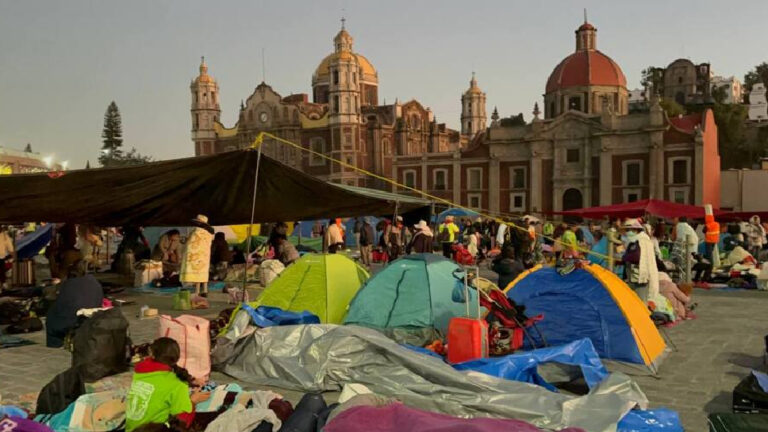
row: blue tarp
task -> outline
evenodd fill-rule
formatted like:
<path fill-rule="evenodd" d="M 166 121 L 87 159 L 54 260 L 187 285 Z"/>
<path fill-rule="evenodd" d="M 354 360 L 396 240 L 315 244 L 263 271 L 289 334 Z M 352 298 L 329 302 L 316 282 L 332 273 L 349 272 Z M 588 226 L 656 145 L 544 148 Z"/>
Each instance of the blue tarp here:
<path fill-rule="evenodd" d="M 446 216 L 453 216 L 456 218 L 460 218 L 469 217 L 473 219 L 480 215 L 478 213 L 470 210 L 459 208 L 451 208 L 440 213 L 436 217 L 436 222 L 442 222 Z"/>
<path fill-rule="evenodd" d="M 545 348 L 498 357 L 479 359 L 458 364 L 453 366 L 459 370 L 472 370 L 511 380 L 533 383 L 555 391 L 555 387 L 545 381 L 537 372 L 538 365 L 552 362 L 569 365 L 578 366 L 581 370 L 587 384 L 591 388 L 600 383 L 608 374 L 590 340 L 585 338 L 565 345 Z"/>
<path fill-rule="evenodd" d="M 659 408 L 651 410 L 633 410 L 626 414 L 618 424 L 617 432 L 684 432 L 679 416 L 677 412 L 666 408 Z"/>
<path fill-rule="evenodd" d="M 566 275 L 561 275 L 553 268 L 542 268 L 521 279 L 506 295 L 517 304 L 524 305 L 529 316 L 543 314 L 544 319 L 536 325 L 551 345 L 562 345 L 587 337 L 591 340 L 600 357 L 638 364 L 645 364 L 630 327 L 622 312 L 602 283 L 586 270 L 577 269 Z"/>
<path fill-rule="evenodd" d="M 19 260 L 30 259 L 38 255 L 43 248 L 50 242 L 52 235 L 53 224 L 48 224 L 38 227 L 35 231 L 26 235 L 16 242 L 15 246 L 17 253 L 17 257 Z"/>
<path fill-rule="evenodd" d="M 287 311 L 275 307 L 261 306 L 255 309 L 246 303 L 242 303 L 241 308 L 249 313 L 252 321 L 255 325 L 262 328 L 267 327 L 284 325 L 307 324 L 320 324 L 319 318 L 315 315 L 307 311 L 299 313 Z"/>

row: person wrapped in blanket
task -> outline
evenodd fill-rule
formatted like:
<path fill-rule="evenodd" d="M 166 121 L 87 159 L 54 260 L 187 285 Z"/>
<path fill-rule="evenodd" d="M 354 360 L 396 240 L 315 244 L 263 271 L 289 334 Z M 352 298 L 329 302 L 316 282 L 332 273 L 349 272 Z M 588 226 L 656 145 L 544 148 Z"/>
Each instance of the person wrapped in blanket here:
<path fill-rule="evenodd" d="M 127 397 L 126 408 L 126 432 L 131 432 L 139 428 L 143 429 L 150 425 L 162 425 L 172 422 L 177 423 L 182 427 L 189 427 L 194 419 L 194 405 L 210 398 L 210 393 L 195 390 L 190 395 L 190 385 L 197 386 L 193 379 L 185 369 L 177 366 L 180 355 L 180 348 L 177 342 L 170 338 L 162 337 L 155 340 L 150 346 L 151 356 L 136 364 L 132 383 Z"/>

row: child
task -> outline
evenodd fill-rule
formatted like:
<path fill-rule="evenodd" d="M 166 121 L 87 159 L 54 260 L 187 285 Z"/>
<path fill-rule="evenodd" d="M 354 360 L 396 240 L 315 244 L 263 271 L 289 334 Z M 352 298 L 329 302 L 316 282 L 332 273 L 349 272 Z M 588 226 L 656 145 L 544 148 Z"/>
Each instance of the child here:
<path fill-rule="evenodd" d="M 126 432 L 131 432 L 135 429 L 148 424 L 164 424 L 171 420 L 171 416 L 175 416 L 186 426 L 190 425 L 194 417 L 194 405 L 208 399 L 211 394 L 195 391 L 190 395 L 189 385 L 193 384 L 193 379 L 186 370 L 176 365 L 180 357 L 180 348 L 177 342 L 170 338 L 162 337 L 154 341 L 150 346 L 151 356 L 136 364 L 132 384 L 127 397 L 126 410 Z"/>

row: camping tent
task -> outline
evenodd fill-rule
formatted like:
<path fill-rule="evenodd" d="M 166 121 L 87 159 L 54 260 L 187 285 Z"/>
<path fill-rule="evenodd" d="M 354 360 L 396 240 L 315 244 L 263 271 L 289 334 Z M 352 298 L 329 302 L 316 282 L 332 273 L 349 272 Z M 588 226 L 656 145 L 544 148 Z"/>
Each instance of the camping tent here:
<path fill-rule="evenodd" d="M 446 334 L 449 320 L 454 317 L 467 315 L 465 303 L 451 300 L 454 289 L 463 290 L 463 270 L 454 262 L 439 255 L 431 254 L 412 254 L 395 260 L 369 280 L 358 293 L 350 305 L 348 315 L 343 323 L 358 325 L 380 329 L 397 328 L 415 329 L 422 328 L 434 328 Z M 470 304 L 476 304 L 476 293 L 470 289 Z"/>
<path fill-rule="evenodd" d="M 526 312 L 529 316 L 543 314 L 544 319 L 537 325 L 549 344 L 558 345 L 567 343 L 586 337 L 590 338 L 600 356 L 604 358 L 645 365 L 654 368 L 653 364 L 659 361 L 665 347 L 665 343 L 649 316 L 649 310 L 638 296 L 620 279 L 612 273 L 599 266 L 591 264 L 583 269 L 577 269 L 565 275 L 560 275 L 556 269 L 538 266 L 522 274 L 505 289 L 508 297 L 517 303 L 526 306 Z"/>
<path fill-rule="evenodd" d="M 318 254 L 307 254 L 286 268 L 276 279 L 275 278 L 252 305 L 253 307 L 262 306 L 271 306 L 294 312 L 308 311 L 318 316 L 322 323 L 341 323 L 345 316 L 349 303 L 366 280 L 370 277 L 368 272 L 354 261 L 341 254 L 322 255 Z"/>
<path fill-rule="evenodd" d="M 648 214 L 665 218 L 684 217 L 703 219 L 704 215 L 704 207 L 682 204 L 656 199 L 648 199 L 627 203 L 587 208 L 558 212 L 554 213 L 567 216 L 576 216 L 591 219 L 598 219 L 607 216 L 615 218 L 641 217 Z M 723 214 L 723 212 L 716 210 L 715 215 Z"/>
<path fill-rule="evenodd" d="M 248 223 L 254 210 L 254 222 L 291 221 L 335 217 L 371 215 L 391 215 L 396 210 L 400 213 L 418 210 L 429 212 L 429 202 L 415 197 L 403 197 L 393 194 L 380 195 L 369 192 L 364 193 L 329 183 L 270 158 L 253 150 L 242 150 L 213 155 L 149 163 L 139 166 L 0 176 L 0 195 L 3 201 L 0 223 L 11 224 L 35 221 L 84 223 L 105 226 L 118 226 L 129 224 L 148 226 L 177 226 L 186 224 L 198 214 L 206 214 L 213 225 Z M 260 167 L 256 207 L 251 207 L 257 163 Z"/>

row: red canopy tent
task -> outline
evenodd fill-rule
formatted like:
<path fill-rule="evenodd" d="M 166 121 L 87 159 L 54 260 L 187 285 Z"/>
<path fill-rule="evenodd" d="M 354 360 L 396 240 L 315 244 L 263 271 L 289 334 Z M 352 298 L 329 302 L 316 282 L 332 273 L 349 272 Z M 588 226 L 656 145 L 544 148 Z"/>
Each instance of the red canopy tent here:
<path fill-rule="evenodd" d="M 705 214 L 704 207 L 681 204 L 655 199 L 647 199 L 628 203 L 587 208 L 558 212 L 554 213 L 567 216 L 576 216 L 589 219 L 598 219 L 608 215 L 611 218 L 622 218 L 641 217 L 647 214 L 665 218 L 682 217 L 703 219 Z M 714 212 L 715 216 L 727 214 L 716 209 Z"/>

